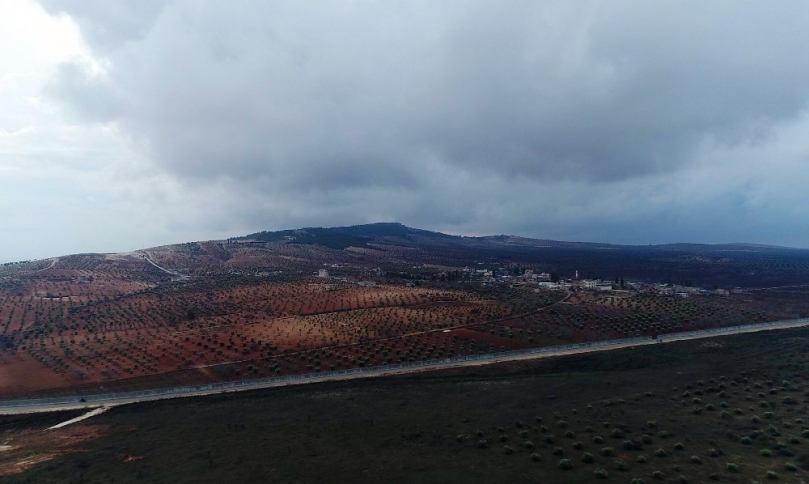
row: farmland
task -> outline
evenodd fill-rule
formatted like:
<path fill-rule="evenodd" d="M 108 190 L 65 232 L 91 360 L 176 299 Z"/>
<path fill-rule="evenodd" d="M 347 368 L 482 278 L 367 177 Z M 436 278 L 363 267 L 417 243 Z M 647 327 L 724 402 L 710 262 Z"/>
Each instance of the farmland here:
<path fill-rule="evenodd" d="M 232 240 L 188 243 L 125 254 L 81 254 L 0 266 L 0 398 L 123 390 L 345 369 L 560 344 L 771 321 L 809 314 L 804 286 L 747 288 L 720 296 L 707 292 L 684 299 L 641 290 L 587 291 L 572 285 L 559 289 L 478 276 L 485 271 L 519 275 L 528 270 L 568 270 L 552 264 L 559 254 L 528 247 L 524 239 L 460 238 L 383 224 L 349 229 L 347 233 L 293 231 Z M 765 251 L 752 258 L 746 252 L 739 265 L 758 261 L 760 271 L 779 263 L 791 278 L 803 268 L 802 252 L 783 262 L 784 252 Z M 708 256 L 675 256 L 687 265 Z M 602 259 L 595 259 L 583 268 L 603 267 Z M 705 280 L 714 282 L 719 276 L 709 269 Z M 586 248 L 575 254 L 580 258 L 596 249 Z M 325 266 L 329 276 L 314 277 Z M 573 249 L 561 243 L 567 255 Z"/>
<path fill-rule="evenodd" d="M 207 482 L 271 480 L 275 482 L 349 481 L 422 482 L 631 482 L 803 482 L 809 465 L 809 416 L 806 409 L 809 329 L 732 336 L 538 361 L 517 362 L 371 380 L 338 382 L 123 406 L 81 423 L 48 433 L 40 430 L 74 414 L 1 417 L 0 430 L 7 449 L 0 457 L 0 473 L 5 482 Z"/>

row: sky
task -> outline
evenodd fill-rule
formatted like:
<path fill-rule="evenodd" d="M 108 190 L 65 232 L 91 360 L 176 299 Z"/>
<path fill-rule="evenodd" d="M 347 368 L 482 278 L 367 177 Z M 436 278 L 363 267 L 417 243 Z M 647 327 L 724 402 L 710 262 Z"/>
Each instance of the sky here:
<path fill-rule="evenodd" d="M 140 0 L 134 3 L 99 0 L 5 0 L 0 3 L 0 262 L 48 257 L 81 252 L 120 252 L 171 243 L 222 238 L 266 230 L 393 221 L 420 228 L 467 235 L 510 234 L 550 239 L 630 244 L 746 242 L 809 248 L 809 38 L 807 2 L 699 1 L 349 1 L 252 1 Z"/>

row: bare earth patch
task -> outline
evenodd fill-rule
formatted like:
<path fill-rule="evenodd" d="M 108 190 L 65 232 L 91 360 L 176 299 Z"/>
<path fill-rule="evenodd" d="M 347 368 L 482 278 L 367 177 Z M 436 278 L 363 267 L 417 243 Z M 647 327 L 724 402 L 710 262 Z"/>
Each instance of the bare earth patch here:
<path fill-rule="evenodd" d="M 85 441 L 95 439 L 104 435 L 108 432 L 108 427 L 104 425 L 77 425 L 51 431 L 39 429 L 30 429 L 16 430 L 4 432 L 0 439 L 5 442 L 0 448 L 0 476 L 5 476 L 21 473 L 34 466 L 65 454 L 85 451 L 78 445 Z"/>

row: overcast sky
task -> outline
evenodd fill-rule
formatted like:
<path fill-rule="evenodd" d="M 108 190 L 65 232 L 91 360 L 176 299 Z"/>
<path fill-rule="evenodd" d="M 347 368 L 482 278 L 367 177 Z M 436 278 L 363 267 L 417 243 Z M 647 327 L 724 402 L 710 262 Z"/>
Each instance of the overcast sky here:
<path fill-rule="evenodd" d="M 0 262 L 81 252 L 117 252 L 170 243 L 228 237 L 263 230 L 394 221 L 421 228 L 472 235 L 505 233 L 544 238 L 638 244 L 676 242 L 745 242 L 809 247 L 809 2 L 528 1 L 250 1 L 144 0 L 125 2 L 98 0 L 6 0 L 0 3 Z"/>

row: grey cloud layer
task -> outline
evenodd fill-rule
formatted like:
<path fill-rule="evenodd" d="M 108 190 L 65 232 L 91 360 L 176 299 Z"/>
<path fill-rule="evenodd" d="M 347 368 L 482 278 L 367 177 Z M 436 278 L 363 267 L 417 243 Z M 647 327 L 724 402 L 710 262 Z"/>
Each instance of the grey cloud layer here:
<path fill-rule="evenodd" d="M 586 193 L 600 193 L 612 184 L 672 175 L 713 160 L 706 152 L 770 143 L 778 128 L 802 119 L 809 96 L 809 29 L 804 28 L 809 6 L 801 2 L 784 2 L 777 9 L 765 3 L 639 2 L 271 2 L 91 2 L 42 0 L 51 13 L 63 11 L 76 19 L 93 51 L 110 62 L 105 75 L 90 75 L 82 64 L 62 65 L 48 91 L 87 120 L 113 121 L 142 146 L 161 169 L 191 184 L 215 183 L 226 178 L 257 201 L 256 223 L 331 225 L 383 218 L 485 231 L 488 222 L 503 230 L 524 228 L 532 213 L 515 203 L 509 187 L 556 193 L 565 182 Z M 502 193 L 469 195 L 480 183 Z M 528 202 L 551 205 L 554 200 L 533 194 Z M 534 221 L 551 223 L 547 210 Z"/>

